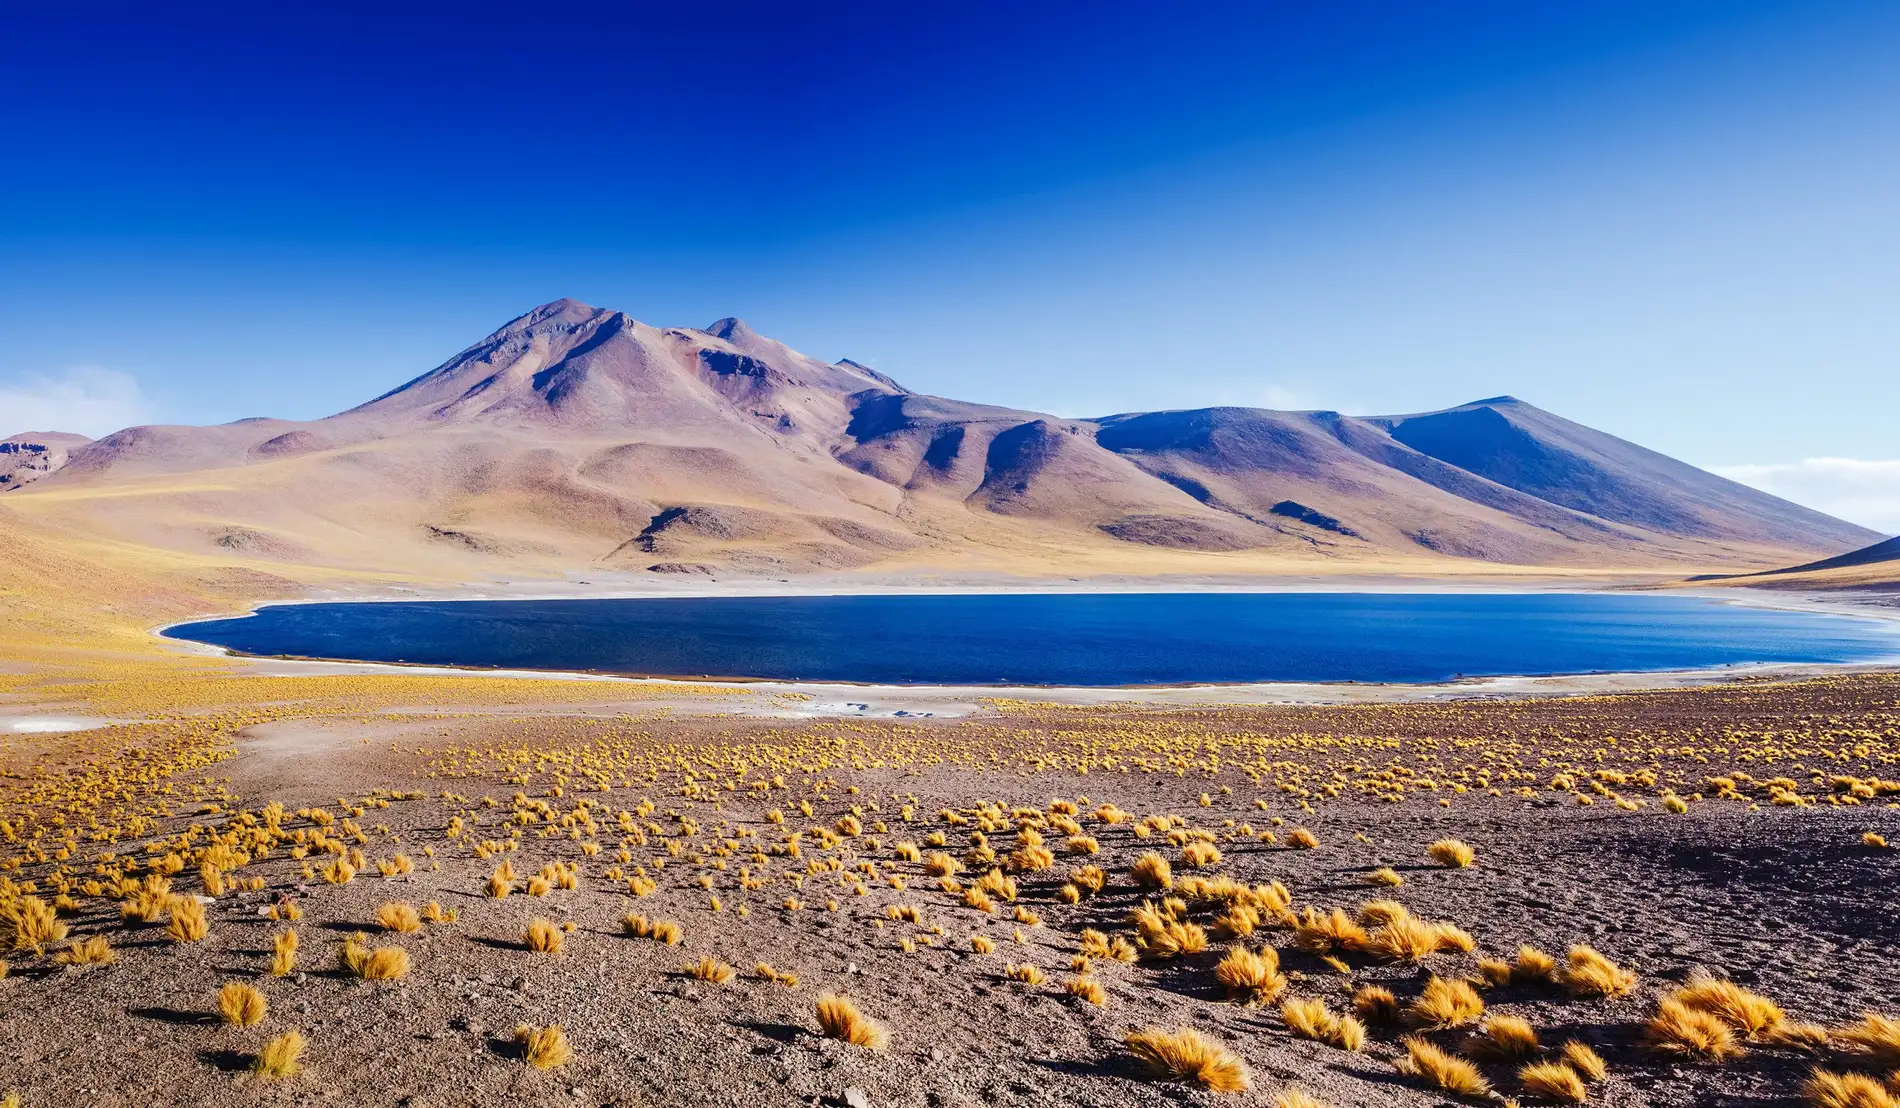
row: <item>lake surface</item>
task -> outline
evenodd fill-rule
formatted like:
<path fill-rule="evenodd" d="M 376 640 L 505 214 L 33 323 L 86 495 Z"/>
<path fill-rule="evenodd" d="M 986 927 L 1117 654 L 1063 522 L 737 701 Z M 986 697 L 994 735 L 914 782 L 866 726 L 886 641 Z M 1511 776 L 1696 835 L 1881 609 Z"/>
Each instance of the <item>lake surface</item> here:
<path fill-rule="evenodd" d="M 1680 669 L 1763 662 L 1806 663 L 1872 662 L 1900 658 L 1900 625 L 1876 620 L 1750 608 L 1691 597 L 1589 594 L 1292 593 L 915 595 L 331 603 L 269 606 L 250 616 L 177 626 L 165 634 L 254 654 L 474 667 L 868 683 L 1099 686 L 1283 681 L 1429 683 L 1461 676 L 1540 675 Z"/>

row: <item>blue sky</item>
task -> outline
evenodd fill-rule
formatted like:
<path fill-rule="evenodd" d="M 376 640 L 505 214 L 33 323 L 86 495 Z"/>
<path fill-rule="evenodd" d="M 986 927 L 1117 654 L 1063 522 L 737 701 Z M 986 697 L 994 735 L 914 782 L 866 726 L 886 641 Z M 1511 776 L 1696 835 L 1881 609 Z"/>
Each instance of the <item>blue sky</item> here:
<path fill-rule="evenodd" d="M 0 73 L 7 164 L 0 189 L 0 434 L 53 422 L 95 434 L 132 421 L 214 422 L 261 414 L 312 418 L 350 406 L 430 367 L 532 305 L 567 294 L 659 323 L 701 325 L 731 313 L 815 356 L 857 358 L 925 391 L 1076 415 L 1224 403 L 1381 413 L 1432 409 L 1500 392 L 1889 530 L 1900 530 L 1900 126 L 1900 5 L 1862 2 L 1120 4 L 860 3 L 546 7 L 170 4 L 166 8 L 77 3 L 9 14 L 10 62 Z"/>

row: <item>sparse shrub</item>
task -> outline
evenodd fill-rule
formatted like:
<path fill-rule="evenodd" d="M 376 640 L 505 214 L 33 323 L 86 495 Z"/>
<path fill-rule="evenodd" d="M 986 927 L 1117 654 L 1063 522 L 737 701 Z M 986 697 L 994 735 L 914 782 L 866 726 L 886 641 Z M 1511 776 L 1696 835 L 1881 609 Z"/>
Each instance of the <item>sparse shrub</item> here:
<path fill-rule="evenodd" d="M 696 962 L 686 967 L 686 972 L 696 979 L 722 985 L 730 982 L 737 975 L 734 967 L 710 955 L 706 955 Z"/>
<path fill-rule="evenodd" d="M 1293 830 L 1288 836 L 1288 845 L 1296 849 L 1314 849 L 1320 845 L 1319 838 L 1307 828 L 1301 827 Z"/>
<path fill-rule="evenodd" d="M 816 1017 L 824 1036 L 874 1050 L 882 1050 L 888 1042 L 888 1033 L 880 1024 L 864 1015 L 849 997 L 828 993 L 817 997 L 815 1004 Z"/>
<path fill-rule="evenodd" d="M 1353 1008 L 1357 1017 L 1367 1024 L 1380 1025 L 1391 1025 L 1398 1022 L 1402 1014 L 1402 1009 L 1395 995 L 1386 987 L 1374 984 L 1367 984 L 1359 987 L 1353 998 Z"/>
<path fill-rule="evenodd" d="M 524 1024 L 517 1026 L 514 1037 L 524 1062 L 536 1069 L 545 1071 L 564 1065 L 572 1059 L 573 1052 L 564 1031 L 558 1024 L 537 1028 Z"/>
<path fill-rule="evenodd" d="M 367 936 L 358 933 L 347 939 L 339 954 L 339 966 L 347 974 L 365 980 L 396 980 L 406 976 L 410 968 L 410 958 L 406 951 L 399 947 L 369 948 L 366 944 Z"/>
<path fill-rule="evenodd" d="M 1456 839 L 1441 839 L 1431 844 L 1427 850 L 1428 857 L 1438 865 L 1450 868 L 1463 868 L 1471 866 L 1475 859 L 1475 849 L 1468 844 Z"/>
<path fill-rule="evenodd" d="M 1564 1043 L 1560 1053 L 1561 1058 L 1585 1079 L 1591 1082 L 1600 1082 L 1608 1076 L 1608 1066 L 1604 1059 L 1590 1046 L 1577 1040 L 1569 1040 Z"/>
<path fill-rule="evenodd" d="M 1580 944 L 1569 948 L 1568 965 L 1559 972 L 1557 980 L 1573 995 L 1583 997 L 1617 998 L 1626 995 L 1633 990 L 1637 982 L 1635 974 L 1621 967 L 1591 947 Z"/>
<path fill-rule="evenodd" d="M 1741 1052 L 1733 1029 L 1726 1023 L 1711 1014 L 1691 1007 L 1672 997 L 1665 997 L 1659 1003 L 1657 1012 L 1644 1027 L 1643 1043 L 1653 1050 L 1720 1062 L 1735 1056 Z"/>
<path fill-rule="evenodd" d="M 1387 887 L 1396 887 L 1403 884 L 1403 877 L 1395 870 L 1389 867 L 1381 867 L 1367 874 L 1366 881 L 1374 886 Z"/>
<path fill-rule="evenodd" d="M 1481 1061 L 1509 1062 L 1523 1060 L 1538 1053 L 1540 1046 L 1538 1035 L 1532 1025 L 1520 1018 L 1511 1016 L 1494 1016 L 1485 1021 L 1481 1034 L 1467 1041 L 1464 1049 L 1465 1053 Z"/>
<path fill-rule="evenodd" d="M 1475 1022 L 1484 1014 L 1484 1002 L 1469 983 L 1463 980 L 1447 979 L 1435 975 L 1430 977 L 1421 993 L 1406 1009 L 1407 1020 L 1415 1026 L 1432 1029 L 1447 1028 Z"/>
<path fill-rule="evenodd" d="M 174 897 L 168 907 L 167 937 L 175 942 L 197 942 L 205 938 L 208 933 L 208 922 L 203 904 L 194 897 L 186 895 Z"/>
<path fill-rule="evenodd" d="M 1107 1001 L 1107 993 L 1105 988 L 1097 978 L 1083 974 L 1070 979 L 1064 986 L 1065 992 L 1069 995 L 1085 1001 L 1094 1006 L 1104 1006 Z"/>
<path fill-rule="evenodd" d="M 1691 1008 L 1708 1013 L 1749 1038 L 1757 1038 L 1785 1022 L 1785 1012 L 1770 999 L 1727 981 L 1698 973 L 1673 994 L 1674 999 Z"/>
<path fill-rule="evenodd" d="M 1166 858 L 1157 852 L 1149 851 L 1140 855 L 1131 866 L 1131 875 L 1139 888 L 1148 891 L 1159 891 L 1171 888 L 1173 884 L 1172 867 Z"/>
<path fill-rule="evenodd" d="M 111 964 L 117 960 L 117 953 L 105 935 L 96 935 L 89 938 L 72 942 L 67 949 L 54 955 L 53 959 L 56 964 L 84 967 Z"/>
<path fill-rule="evenodd" d="M 296 1075 L 302 1071 L 302 1059 L 306 1046 L 304 1037 L 298 1032 L 293 1030 L 273 1038 L 264 1044 L 252 1061 L 251 1070 L 265 1080 L 285 1079 Z"/>
<path fill-rule="evenodd" d="M 1216 978 L 1229 995 L 1250 1005 L 1265 1005 L 1277 999 L 1287 986 L 1287 978 L 1280 972 L 1278 953 L 1269 946 L 1256 952 L 1237 945 L 1232 948 L 1216 967 Z"/>
<path fill-rule="evenodd" d="M 0 898 L 0 936 L 5 936 L 7 949 L 11 951 L 29 950 L 36 954 L 42 953 L 47 945 L 64 939 L 68 933 L 68 927 L 57 918 L 56 910 L 38 896 L 29 895 L 11 899 Z"/>
<path fill-rule="evenodd" d="M 385 931 L 399 933 L 410 933 L 421 929 L 421 916 L 414 907 L 406 903 L 398 902 L 389 902 L 380 906 L 377 911 L 376 920 L 379 927 Z"/>
<path fill-rule="evenodd" d="M 288 929 L 273 936 L 273 950 L 269 970 L 270 975 L 276 977 L 288 976 L 294 971 L 299 942 L 297 934 L 294 929 Z"/>
<path fill-rule="evenodd" d="M 1399 1063 L 1400 1071 L 1417 1077 L 1430 1086 L 1463 1098 L 1477 1099 L 1491 1095 L 1491 1087 L 1476 1067 L 1466 1060 L 1452 1056 L 1427 1040 L 1409 1036 L 1402 1041 L 1408 1056 Z"/>
<path fill-rule="evenodd" d="M 1171 1030 L 1150 1027 L 1126 1035 L 1125 1044 L 1152 1077 L 1191 1083 L 1218 1093 L 1237 1093 L 1246 1091 L 1250 1085 L 1250 1076 L 1243 1061 L 1211 1038 L 1191 1028 L 1181 1027 Z"/>
<path fill-rule="evenodd" d="M 1041 984 L 1045 980 L 1045 976 L 1039 968 L 1032 964 L 1015 965 L 1006 965 L 1005 972 L 1005 977 L 1010 980 L 1033 986 Z"/>
<path fill-rule="evenodd" d="M 1524 1094 L 1536 1099 L 1561 1103 L 1580 1104 L 1587 1100 L 1587 1090 L 1583 1080 L 1576 1070 L 1561 1062 L 1533 1062 L 1520 1067 L 1517 1077 Z"/>
<path fill-rule="evenodd" d="M 223 986 L 219 992 L 218 1007 L 221 1021 L 228 1026 L 249 1027 L 261 1022 L 266 1015 L 267 1003 L 265 996 L 256 988 L 240 982 L 231 982 Z"/>
<path fill-rule="evenodd" d="M 1343 1016 L 1332 1013 L 1323 1000 L 1312 998 L 1297 998 L 1286 1001 L 1281 1008 L 1282 1019 L 1289 1031 L 1297 1037 L 1323 1042 L 1348 1051 L 1359 1051 L 1363 1046 L 1366 1032 L 1363 1024 L 1352 1016 Z"/>
<path fill-rule="evenodd" d="M 524 930 L 522 937 L 523 945 L 530 951 L 547 954 L 559 954 L 564 944 L 564 934 L 561 929 L 548 920 L 538 918 L 531 921 Z"/>

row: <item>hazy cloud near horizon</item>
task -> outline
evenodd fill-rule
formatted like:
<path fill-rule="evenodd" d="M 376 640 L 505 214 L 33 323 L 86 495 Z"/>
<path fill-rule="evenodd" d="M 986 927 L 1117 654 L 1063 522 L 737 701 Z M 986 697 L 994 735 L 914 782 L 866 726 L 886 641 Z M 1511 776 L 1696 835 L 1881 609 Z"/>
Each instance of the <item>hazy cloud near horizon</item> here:
<path fill-rule="evenodd" d="M 150 406 L 136 379 L 129 374 L 95 366 L 78 366 L 53 374 L 31 374 L 0 382 L 0 438 L 24 432 L 72 432 L 97 437 L 150 420 Z"/>
<path fill-rule="evenodd" d="M 1714 466 L 1709 468 L 1720 475 L 1841 518 L 1890 534 L 1900 534 L 1900 460 L 1867 460 L 1821 457 L 1785 464 Z"/>

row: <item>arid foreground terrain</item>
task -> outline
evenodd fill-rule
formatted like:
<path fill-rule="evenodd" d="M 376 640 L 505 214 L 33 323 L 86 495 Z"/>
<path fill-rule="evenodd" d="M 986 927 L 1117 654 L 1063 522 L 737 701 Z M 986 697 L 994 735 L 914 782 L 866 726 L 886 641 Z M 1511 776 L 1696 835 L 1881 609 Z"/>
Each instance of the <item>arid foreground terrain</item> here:
<path fill-rule="evenodd" d="M 731 694 L 628 684 L 419 676 L 258 678 L 209 662 L 189 675 L 0 673 L 5 708 L 138 721 L 96 731 L 7 735 L 0 769 L 1 1086 L 26 1106 L 275 1103 L 645 1105 L 867 1103 L 875 1105 L 1593 1103 L 1611 1105 L 1887 1105 L 1900 1090 L 1900 918 L 1893 909 L 1900 872 L 1900 677 L 1883 674 L 1583 698 L 1342 707 L 1062 708 L 999 700 L 978 718 L 913 721 L 742 720 L 717 714 Z"/>

